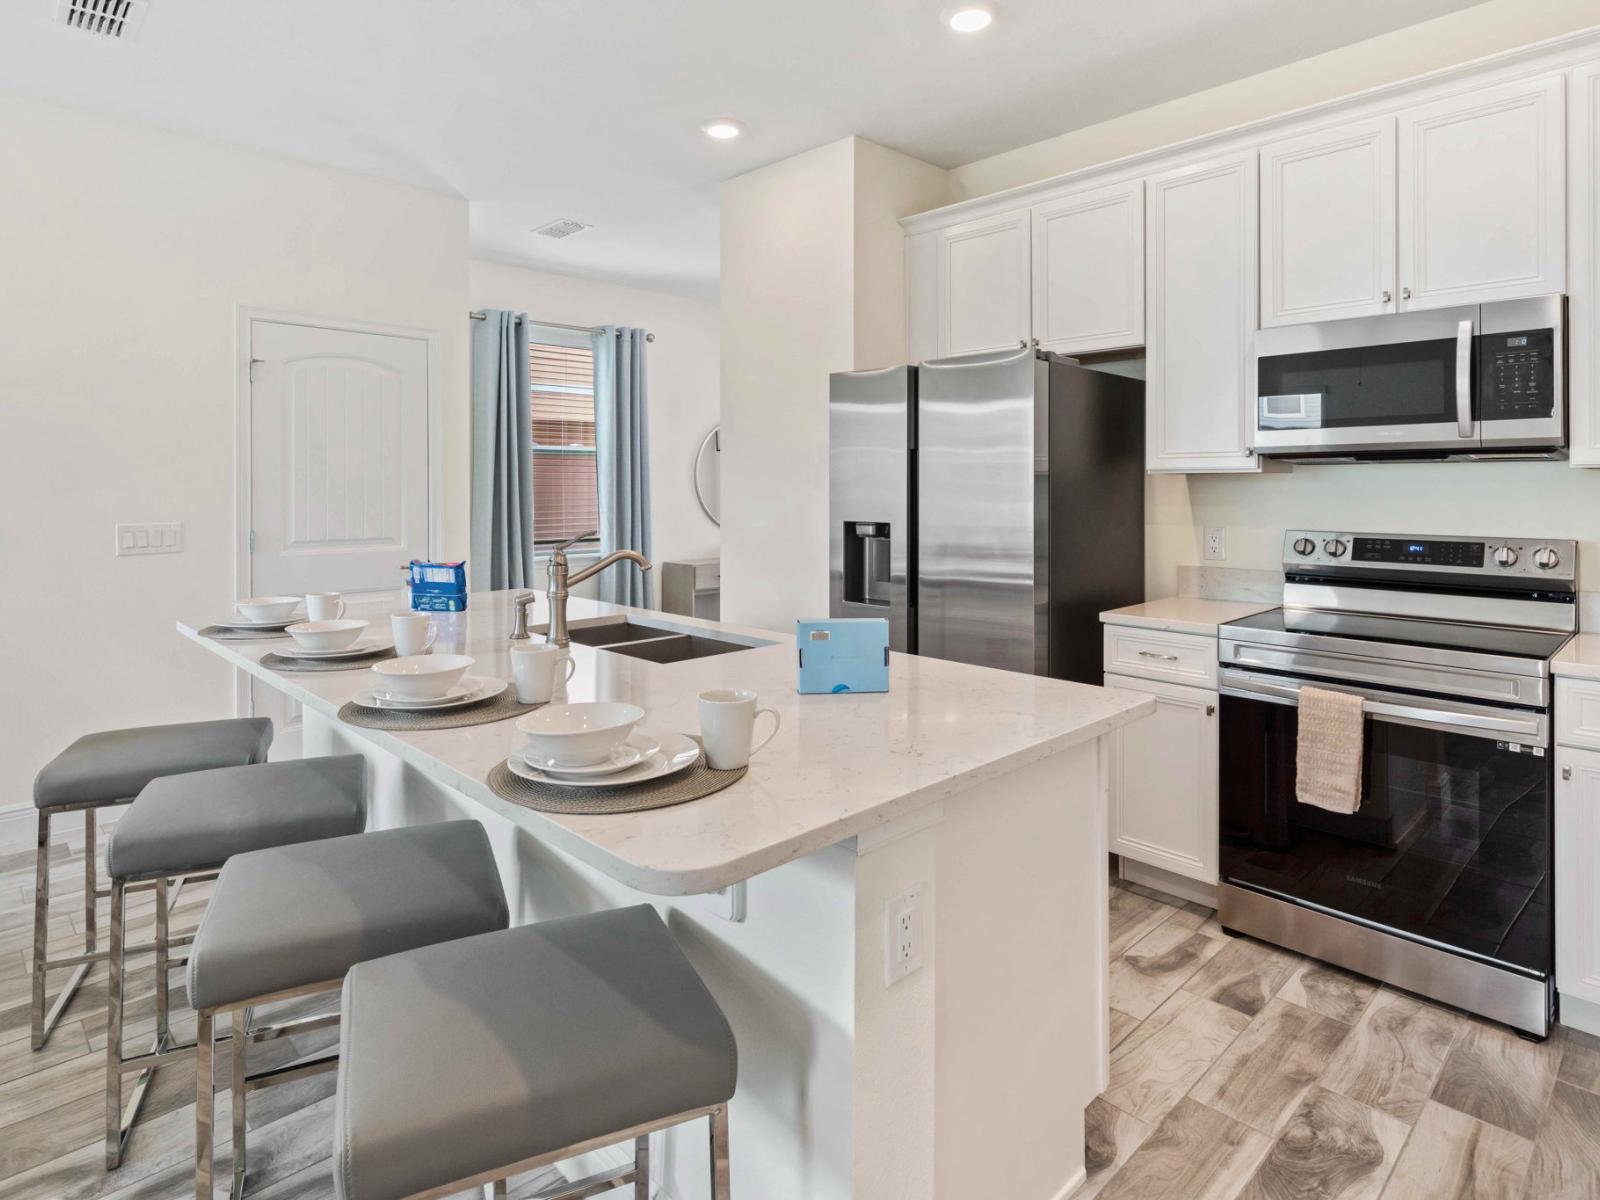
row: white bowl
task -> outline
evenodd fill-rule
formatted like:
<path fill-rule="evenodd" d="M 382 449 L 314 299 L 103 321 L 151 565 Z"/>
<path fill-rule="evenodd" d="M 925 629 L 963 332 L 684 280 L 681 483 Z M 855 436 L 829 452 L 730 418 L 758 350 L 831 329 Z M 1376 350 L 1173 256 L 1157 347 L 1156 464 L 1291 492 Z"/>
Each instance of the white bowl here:
<path fill-rule="evenodd" d="M 584 703 L 551 703 L 518 719 L 515 728 L 527 736 L 529 750 L 535 758 L 570 767 L 590 766 L 605 761 L 628 736 L 645 714 L 638 706 L 620 702 L 588 702 Z"/>
<path fill-rule="evenodd" d="M 339 619 L 301 622 L 289 625 L 286 631 L 301 648 L 313 651 L 334 651 L 344 649 L 354 644 L 360 637 L 369 624 L 367 620 L 353 619 Z"/>
<path fill-rule="evenodd" d="M 470 656 L 449 654 L 425 654 L 384 660 L 374 664 L 371 671 L 380 678 L 376 690 L 385 697 L 408 700 L 421 700 L 441 698 L 456 685 L 476 660 Z"/>
<path fill-rule="evenodd" d="M 302 601 L 300 596 L 264 596 L 247 598 L 236 602 L 235 610 L 248 621 L 261 622 L 288 620 Z"/>

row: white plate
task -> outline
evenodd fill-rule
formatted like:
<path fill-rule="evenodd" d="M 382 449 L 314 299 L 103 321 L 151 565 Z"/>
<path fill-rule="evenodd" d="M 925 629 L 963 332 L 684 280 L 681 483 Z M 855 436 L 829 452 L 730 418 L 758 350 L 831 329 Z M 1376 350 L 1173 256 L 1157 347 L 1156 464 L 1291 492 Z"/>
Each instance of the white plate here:
<path fill-rule="evenodd" d="M 333 650 L 310 650 L 301 648 L 297 645 L 294 649 L 276 651 L 282 657 L 313 659 L 336 659 L 370 654 L 387 648 L 393 644 L 378 636 L 367 636 L 359 639 L 349 647 Z"/>
<path fill-rule="evenodd" d="M 356 704 L 366 707 L 394 711 L 430 711 L 458 707 L 497 696 L 509 686 L 508 681 L 496 678 L 468 675 L 442 697 L 424 700 L 392 699 L 379 693 L 371 687 L 366 687 L 357 692 L 353 699 Z"/>
<path fill-rule="evenodd" d="M 610 759 L 602 763 L 585 766 L 560 766 L 547 762 L 542 762 L 528 750 L 524 750 L 524 760 L 528 766 L 544 774 L 561 777 L 565 779 L 609 775 L 631 768 L 660 748 L 659 740 L 650 734 L 635 730 L 623 744 L 614 750 Z"/>
<path fill-rule="evenodd" d="M 530 782 L 571 787 L 611 787 L 645 782 L 676 773 L 693 765 L 700 756 L 700 748 L 690 737 L 675 733 L 660 734 L 660 748 L 635 766 L 614 773 L 596 777 L 572 777 L 549 774 L 529 765 L 520 753 L 511 755 L 507 764 L 512 773 Z"/>
<path fill-rule="evenodd" d="M 300 618 L 292 617 L 287 619 L 263 622 L 251 622 L 238 617 L 232 617 L 212 622 L 217 628 L 245 631 L 281 631 L 286 630 L 288 626 L 299 622 Z"/>

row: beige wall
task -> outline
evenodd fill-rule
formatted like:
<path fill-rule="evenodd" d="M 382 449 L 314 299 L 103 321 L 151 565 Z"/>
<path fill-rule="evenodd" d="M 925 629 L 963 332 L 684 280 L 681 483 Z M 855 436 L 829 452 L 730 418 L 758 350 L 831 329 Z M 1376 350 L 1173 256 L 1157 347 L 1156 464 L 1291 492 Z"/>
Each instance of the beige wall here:
<path fill-rule="evenodd" d="M 857 138 L 847 138 L 730 180 L 721 190 L 722 407 L 724 436 L 723 615 L 728 621 L 775 629 L 788 629 L 796 618 L 827 614 L 827 375 L 837 371 L 891 365 L 905 359 L 903 240 L 896 219 L 939 203 L 945 195 L 944 171 Z"/>
<path fill-rule="evenodd" d="M 713 557 L 720 551 L 720 532 L 699 507 L 693 488 L 692 467 L 701 440 L 719 420 L 719 315 L 717 302 L 476 260 L 469 263 L 469 295 L 472 308 L 494 307 L 529 313 L 530 318 L 577 325 L 615 324 L 640 327 L 657 335 L 647 352 L 653 552 L 658 561 Z"/>
<path fill-rule="evenodd" d="M 1600 24 L 1600 0 L 1493 0 L 1485 3 L 1263 73 L 957 167 L 949 171 L 952 202 L 972 198 L 1250 122 Z"/>
<path fill-rule="evenodd" d="M 7 679 L 27 691 L 9 697 L 0 727 L 0 806 L 28 801 L 33 773 L 74 736 L 97 728 L 232 715 L 231 675 L 214 657 L 178 639 L 173 621 L 225 613 L 234 598 L 235 309 L 240 305 L 437 330 L 443 335 L 447 553 L 466 551 L 467 210 L 459 199 L 35 102 L 0 97 L 0 448 L 0 548 L 8 575 L 0 625 Z M 113 557 L 115 523 L 183 521 L 186 546 L 177 556 Z"/>
<path fill-rule="evenodd" d="M 1291 526 L 1334 527 L 1402 532 L 1572 537 L 1582 540 L 1583 587 L 1600 589 L 1600 471 L 1573 469 L 1563 463 L 1310 467 L 1260 475 L 1151 476 L 1147 490 L 1147 586 L 1152 597 L 1174 592 L 1178 565 L 1200 563 L 1203 528 L 1216 525 L 1227 529 L 1227 567 L 1278 569 L 1283 529 Z M 950 172 L 951 200 L 971 198 L 1253 121 L 1551 37 L 1600 25 L 1600 0 L 1493 0 L 1487 3 L 1227 85 L 956 168 Z"/>

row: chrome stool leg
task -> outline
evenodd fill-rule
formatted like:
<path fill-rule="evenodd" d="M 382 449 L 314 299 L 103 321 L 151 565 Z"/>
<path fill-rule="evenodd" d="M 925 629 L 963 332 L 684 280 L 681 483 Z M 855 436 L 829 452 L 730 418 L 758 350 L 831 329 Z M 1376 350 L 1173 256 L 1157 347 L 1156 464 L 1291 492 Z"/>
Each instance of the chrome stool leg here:
<path fill-rule="evenodd" d="M 710 1131 L 710 1172 L 712 1200 L 730 1200 L 731 1189 L 730 1178 L 729 1127 L 728 1107 L 724 1104 L 716 1109 L 709 1115 Z"/>
<path fill-rule="evenodd" d="M 94 953 L 97 947 L 97 899 L 98 895 L 97 846 L 97 830 L 96 809 L 85 809 L 85 843 L 84 858 L 85 868 L 84 891 L 84 953 Z"/>
<path fill-rule="evenodd" d="M 235 1011 L 230 1030 L 231 1069 L 230 1073 L 231 1131 L 233 1167 L 230 1197 L 242 1197 L 245 1183 L 247 1161 L 246 1156 L 246 1106 L 249 1084 L 247 1050 L 251 1037 L 252 1007 Z"/>
<path fill-rule="evenodd" d="M 102 957 L 96 950 L 95 901 L 96 895 L 93 832 L 94 826 L 94 808 L 86 808 L 86 832 L 90 837 L 86 846 L 85 944 L 83 953 L 52 961 L 48 953 L 51 811 L 39 810 L 38 818 L 31 1002 L 30 1006 L 31 1046 L 35 1051 L 42 1048 L 95 961 Z M 75 970 L 47 1010 L 46 1004 L 47 974 L 52 968 L 74 966 Z"/>
<path fill-rule="evenodd" d="M 108 948 L 106 1075 L 106 1131 L 105 1160 L 108 1171 L 119 1166 L 129 1133 L 138 1115 L 156 1067 L 194 1049 L 193 1044 L 175 1046 L 166 1025 L 165 1000 L 158 970 L 157 991 L 157 1028 L 149 1052 L 129 1057 L 123 1055 L 126 972 L 126 894 L 130 885 L 113 879 L 110 890 L 110 915 Z M 134 949 L 154 949 L 162 972 L 169 965 L 165 879 L 154 884 L 157 896 L 155 942 Z M 124 1103 L 122 1075 L 134 1073 L 138 1075 Z"/>
<path fill-rule="evenodd" d="M 649 1150 L 649 1136 L 645 1134 L 635 1138 L 634 1173 L 634 1200 L 649 1200 L 650 1155 Z"/>
<path fill-rule="evenodd" d="M 213 1014 L 209 1011 L 200 1011 L 197 1016 L 196 1061 L 197 1088 L 196 1103 L 196 1136 L 195 1153 L 196 1163 L 195 1192 L 196 1200 L 213 1200 L 213 1135 L 215 1102 L 214 1081 L 214 1043 Z"/>
<path fill-rule="evenodd" d="M 168 880 L 158 879 L 155 888 L 155 983 L 156 1037 L 158 1042 L 167 1041 L 170 1035 L 170 1020 L 169 977 L 170 973 L 169 946 Z"/>
<path fill-rule="evenodd" d="M 123 1142 L 121 1071 L 122 1047 L 124 964 L 123 948 L 125 895 L 121 882 L 112 882 L 110 902 L 108 955 L 106 1055 L 107 1076 L 106 1085 L 106 1138 L 105 1153 L 107 1169 L 115 1169 L 120 1163 Z"/>

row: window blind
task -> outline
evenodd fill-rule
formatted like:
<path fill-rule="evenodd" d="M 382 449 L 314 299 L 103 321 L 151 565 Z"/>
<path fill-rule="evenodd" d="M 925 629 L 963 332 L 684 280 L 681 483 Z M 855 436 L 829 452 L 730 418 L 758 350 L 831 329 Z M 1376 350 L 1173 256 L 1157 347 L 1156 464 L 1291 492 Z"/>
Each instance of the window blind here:
<path fill-rule="evenodd" d="M 531 342 L 529 350 L 534 498 L 534 536 L 536 545 L 553 545 L 598 527 L 597 471 L 595 454 L 594 371 L 593 352 L 587 348 Z"/>

